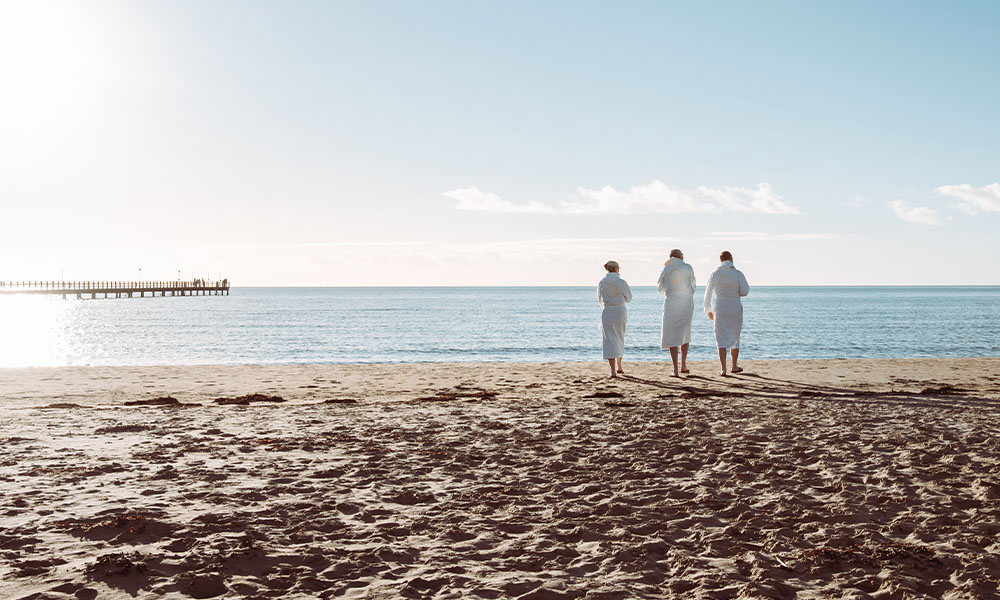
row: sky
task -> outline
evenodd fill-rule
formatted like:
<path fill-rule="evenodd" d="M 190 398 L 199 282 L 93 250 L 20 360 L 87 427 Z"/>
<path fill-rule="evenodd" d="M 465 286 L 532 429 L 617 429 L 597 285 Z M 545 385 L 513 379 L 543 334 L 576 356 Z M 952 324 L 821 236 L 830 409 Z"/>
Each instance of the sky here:
<path fill-rule="evenodd" d="M 632 286 L 654 285 L 670 248 L 681 248 L 703 282 L 727 249 L 753 285 L 891 285 L 1000 284 L 994 256 L 1000 212 L 1000 2 L 785 2 L 385 1 L 104 1 L 0 0 L 0 280 L 228 278 L 237 286 L 594 285 L 612 258 Z"/>

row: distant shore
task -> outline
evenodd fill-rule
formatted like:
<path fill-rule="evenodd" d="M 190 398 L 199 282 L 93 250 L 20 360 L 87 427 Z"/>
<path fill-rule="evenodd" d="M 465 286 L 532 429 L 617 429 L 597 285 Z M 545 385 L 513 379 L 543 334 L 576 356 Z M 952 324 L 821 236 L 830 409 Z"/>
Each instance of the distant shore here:
<path fill-rule="evenodd" d="M 998 594 L 997 525 L 1000 520 L 1000 358 L 953 359 L 746 361 L 741 375 L 721 379 L 714 361 L 692 362 L 692 377 L 669 379 L 667 363 L 626 363 L 626 378 L 609 381 L 601 363 L 474 363 L 365 365 L 90 367 L 0 369 L 0 598 L 266 597 L 480 598 L 901 597 L 986 598 Z"/>

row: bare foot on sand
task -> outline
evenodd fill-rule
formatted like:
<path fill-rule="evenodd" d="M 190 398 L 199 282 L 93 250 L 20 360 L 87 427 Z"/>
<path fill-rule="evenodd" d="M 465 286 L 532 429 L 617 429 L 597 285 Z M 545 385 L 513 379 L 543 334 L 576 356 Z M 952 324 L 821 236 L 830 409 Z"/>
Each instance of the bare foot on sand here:
<path fill-rule="evenodd" d="M 732 373 L 737 374 L 735 373 L 740 373 L 744 371 L 744 369 L 739 367 L 733 367 L 731 370 Z"/>

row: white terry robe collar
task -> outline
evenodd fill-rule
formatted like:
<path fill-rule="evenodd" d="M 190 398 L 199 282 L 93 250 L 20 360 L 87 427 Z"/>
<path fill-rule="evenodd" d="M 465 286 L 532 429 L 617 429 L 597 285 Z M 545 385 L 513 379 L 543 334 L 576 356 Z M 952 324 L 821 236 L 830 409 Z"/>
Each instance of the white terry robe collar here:
<path fill-rule="evenodd" d="M 664 264 L 664 266 L 667 266 L 677 264 L 684 264 L 684 263 L 683 259 L 676 257 L 670 257 Z"/>
<path fill-rule="evenodd" d="M 719 267 L 720 269 L 723 268 L 734 268 L 734 265 L 732 261 L 723 261 Z"/>

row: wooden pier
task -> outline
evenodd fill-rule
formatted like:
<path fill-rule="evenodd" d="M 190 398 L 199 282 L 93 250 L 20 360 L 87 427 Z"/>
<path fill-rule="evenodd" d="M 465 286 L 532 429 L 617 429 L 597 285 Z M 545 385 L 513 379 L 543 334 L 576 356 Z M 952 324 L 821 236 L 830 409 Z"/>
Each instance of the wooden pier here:
<path fill-rule="evenodd" d="M 213 282 L 198 279 L 191 281 L 109 281 L 61 282 L 45 281 L 0 281 L 0 295 L 9 294 L 27 294 L 60 295 L 65 299 L 74 294 L 79 300 L 89 295 L 90 299 L 105 298 L 119 298 L 146 297 L 146 293 L 153 297 L 180 296 L 229 295 L 230 284 L 228 279 Z"/>

